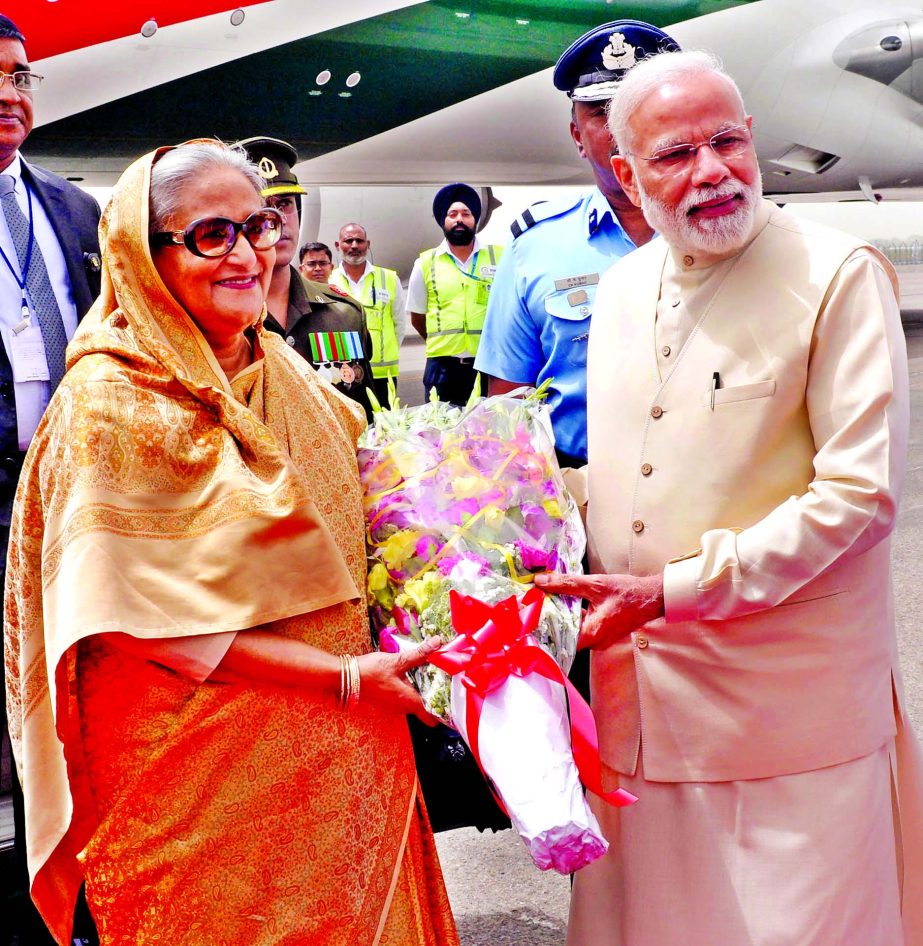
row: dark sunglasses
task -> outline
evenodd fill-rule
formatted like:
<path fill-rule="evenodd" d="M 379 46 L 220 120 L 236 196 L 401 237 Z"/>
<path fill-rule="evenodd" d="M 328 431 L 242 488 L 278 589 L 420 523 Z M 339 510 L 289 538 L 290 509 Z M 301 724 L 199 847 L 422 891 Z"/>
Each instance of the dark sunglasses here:
<path fill-rule="evenodd" d="M 209 217 L 193 221 L 183 230 L 154 232 L 151 236 L 151 245 L 184 245 L 194 255 L 207 258 L 221 257 L 230 253 L 241 232 L 255 250 L 266 250 L 275 245 L 282 235 L 283 219 L 279 211 L 267 207 L 253 213 L 240 223 L 221 217 Z"/>

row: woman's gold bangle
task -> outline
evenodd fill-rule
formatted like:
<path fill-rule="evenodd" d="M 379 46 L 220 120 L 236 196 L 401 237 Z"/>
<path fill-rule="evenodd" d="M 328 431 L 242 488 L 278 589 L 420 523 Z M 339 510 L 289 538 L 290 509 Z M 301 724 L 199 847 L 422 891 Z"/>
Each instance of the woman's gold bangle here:
<path fill-rule="evenodd" d="M 340 709 L 346 710 L 358 703 L 361 683 L 359 667 L 357 658 L 352 655 L 340 655 L 340 689 L 338 705 Z"/>

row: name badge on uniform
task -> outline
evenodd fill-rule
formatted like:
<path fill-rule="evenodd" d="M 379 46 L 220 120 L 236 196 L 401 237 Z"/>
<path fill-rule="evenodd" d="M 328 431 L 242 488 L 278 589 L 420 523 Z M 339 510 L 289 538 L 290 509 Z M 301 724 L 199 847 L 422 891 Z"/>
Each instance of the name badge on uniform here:
<path fill-rule="evenodd" d="M 35 381 L 33 380 L 46 381 L 50 380 L 43 340 L 40 328 L 37 324 L 32 323 L 17 332 L 10 333 L 10 358 L 15 382 Z"/>
<path fill-rule="evenodd" d="M 556 290 L 563 291 L 575 289 L 586 286 L 596 285 L 599 281 L 599 273 L 587 273 L 589 274 L 577 275 L 556 279 L 554 284 Z"/>
<path fill-rule="evenodd" d="M 379 289 L 381 290 L 376 290 L 376 302 L 380 302 L 386 305 L 391 301 L 391 295 L 389 291 L 384 289 Z"/>
<path fill-rule="evenodd" d="M 496 271 L 496 265 L 485 264 L 480 267 L 480 272 L 483 277 L 488 278 L 494 278 Z"/>

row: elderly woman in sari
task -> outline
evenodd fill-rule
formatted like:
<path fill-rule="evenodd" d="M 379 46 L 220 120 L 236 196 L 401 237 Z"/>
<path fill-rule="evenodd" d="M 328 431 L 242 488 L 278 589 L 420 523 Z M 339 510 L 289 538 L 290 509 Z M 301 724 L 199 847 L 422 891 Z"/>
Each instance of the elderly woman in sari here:
<path fill-rule="evenodd" d="M 69 350 L 69 369 L 38 431 L 23 472 L 11 533 L 5 641 L 11 732 L 25 795 L 32 896 L 59 943 L 68 942 L 74 899 L 82 880 L 103 944 L 458 944 L 430 829 L 420 802 L 404 714 L 427 715 L 405 672 L 428 657 L 428 645 L 407 658 L 369 652 L 361 496 L 354 450 L 363 411 L 328 385 L 260 323 L 281 222 L 259 199 L 260 178 L 242 155 L 218 143 L 202 141 L 148 154 L 123 174 L 100 226 L 105 251 L 103 293 Z"/>

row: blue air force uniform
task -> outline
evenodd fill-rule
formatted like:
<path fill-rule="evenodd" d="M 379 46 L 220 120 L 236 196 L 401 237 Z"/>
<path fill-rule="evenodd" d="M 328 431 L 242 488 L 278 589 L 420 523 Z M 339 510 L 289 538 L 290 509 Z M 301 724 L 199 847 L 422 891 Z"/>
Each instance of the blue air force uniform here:
<path fill-rule="evenodd" d="M 530 207 L 512 226 L 513 236 L 497 267 L 474 369 L 505 381 L 537 385 L 552 376 L 549 398 L 559 460 L 570 466 L 586 463 L 586 358 L 590 319 L 599 276 L 634 247 L 601 191 L 596 186 L 580 198 L 547 202 Z M 606 101 L 612 97 L 621 78 L 636 62 L 661 52 L 679 49 L 675 41 L 660 29 L 637 20 L 625 19 L 602 24 L 579 37 L 560 57 L 552 73 L 555 86 L 577 102 Z"/>
<path fill-rule="evenodd" d="M 536 204 L 517 219 L 512 228 L 514 235 L 498 263 L 475 367 L 477 371 L 503 379 L 537 386 L 550 377 L 554 379 L 548 398 L 558 450 L 578 461 L 586 461 L 586 362 L 590 317 L 599 278 L 615 261 L 636 247 L 619 223 L 602 193 L 595 187 L 580 197 Z"/>

